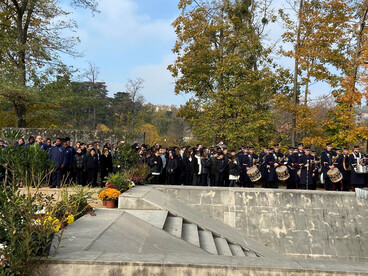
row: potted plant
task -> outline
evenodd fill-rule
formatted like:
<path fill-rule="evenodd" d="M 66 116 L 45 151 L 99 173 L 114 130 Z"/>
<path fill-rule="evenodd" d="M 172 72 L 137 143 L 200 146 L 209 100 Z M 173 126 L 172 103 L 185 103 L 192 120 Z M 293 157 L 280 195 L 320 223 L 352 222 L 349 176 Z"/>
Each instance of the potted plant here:
<path fill-rule="evenodd" d="M 106 188 L 104 188 L 100 190 L 98 197 L 103 203 L 103 206 L 107 206 L 107 201 Z"/>
<path fill-rule="evenodd" d="M 114 208 L 115 206 L 115 202 L 118 198 L 121 193 L 121 192 L 116 189 L 112 188 L 107 188 L 105 191 L 106 194 L 107 208 Z"/>

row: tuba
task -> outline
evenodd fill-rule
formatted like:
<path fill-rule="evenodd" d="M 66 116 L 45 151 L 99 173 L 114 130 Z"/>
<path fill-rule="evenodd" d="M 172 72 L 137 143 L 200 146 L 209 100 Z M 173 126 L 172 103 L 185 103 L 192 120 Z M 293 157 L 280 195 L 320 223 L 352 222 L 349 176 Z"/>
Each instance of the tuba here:
<path fill-rule="evenodd" d="M 343 169 L 346 171 L 351 171 L 351 167 L 352 168 L 350 164 L 349 163 L 349 156 L 347 155 L 345 155 L 343 159 Z"/>

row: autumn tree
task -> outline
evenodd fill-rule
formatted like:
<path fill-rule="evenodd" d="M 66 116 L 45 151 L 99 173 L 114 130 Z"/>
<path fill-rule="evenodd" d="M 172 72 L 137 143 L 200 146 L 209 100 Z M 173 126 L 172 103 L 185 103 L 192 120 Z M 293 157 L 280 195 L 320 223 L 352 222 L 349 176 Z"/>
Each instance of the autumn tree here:
<path fill-rule="evenodd" d="M 267 142 L 275 132 L 273 121 L 274 117 L 272 113 L 273 95 L 282 91 L 283 85 L 276 74 L 283 71 L 274 68 L 269 57 L 270 50 L 263 45 L 262 40 L 264 28 L 270 20 L 274 19 L 269 9 L 270 1 L 195 1 L 183 0 L 178 3 L 181 14 L 173 23 L 177 36 L 177 40 L 173 51 L 177 56 L 175 63 L 168 67 L 176 79 L 175 92 L 191 94 L 191 99 L 180 110 L 179 115 L 184 117 L 191 127 L 196 135 L 204 141 L 211 141 L 215 143 L 216 139 L 223 138 L 231 145 L 237 145 L 244 142 L 255 144 Z"/>
<path fill-rule="evenodd" d="M 19 127 L 26 127 L 27 123 L 27 115 L 28 101 L 34 94 L 32 88 L 49 76 L 54 75 L 58 69 L 63 67 L 59 59 L 59 53 L 75 55 L 74 46 L 79 40 L 76 38 L 66 38 L 62 36 L 62 31 L 76 28 L 74 22 L 62 20 L 69 13 L 62 9 L 60 4 L 54 0 L 0 0 L 0 35 L 1 39 L 0 50 L 1 55 L 0 60 L 0 95 L 12 103 L 16 116 L 16 125 Z M 95 0 L 73 0 L 69 2 L 72 5 L 96 10 L 96 4 Z M 48 65 L 52 65 L 51 67 L 47 68 Z"/>

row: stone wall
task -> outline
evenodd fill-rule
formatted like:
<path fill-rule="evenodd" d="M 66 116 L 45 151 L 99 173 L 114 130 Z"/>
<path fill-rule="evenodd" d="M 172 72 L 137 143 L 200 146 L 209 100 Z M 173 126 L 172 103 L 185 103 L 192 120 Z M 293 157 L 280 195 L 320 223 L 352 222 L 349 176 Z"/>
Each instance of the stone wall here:
<path fill-rule="evenodd" d="M 73 142 L 80 141 L 87 143 L 92 143 L 98 141 L 104 144 L 107 143 L 115 143 L 120 140 L 125 140 L 124 136 L 116 132 L 110 131 L 83 131 L 75 130 L 43 129 L 19 128 L 19 130 L 23 133 L 23 138 L 27 141 L 30 136 L 34 136 L 41 135 L 44 139 L 49 138 L 53 140 L 59 137 L 61 138 L 70 137 Z M 141 144 L 145 143 L 145 133 L 134 133 L 130 137 L 128 142 Z M 3 128 L 2 131 L 5 131 L 9 128 Z"/>
<path fill-rule="evenodd" d="M 264 244 L 290 257 L 297 258 L 356 259 L 368 259 L 368 200 L 358 199 L 354 193 L 342 192 L 274 190 L 264 189 L 255 189 L 178 186 L 156 186 L 156 188 L 200 211 L 231 226 Z"/>

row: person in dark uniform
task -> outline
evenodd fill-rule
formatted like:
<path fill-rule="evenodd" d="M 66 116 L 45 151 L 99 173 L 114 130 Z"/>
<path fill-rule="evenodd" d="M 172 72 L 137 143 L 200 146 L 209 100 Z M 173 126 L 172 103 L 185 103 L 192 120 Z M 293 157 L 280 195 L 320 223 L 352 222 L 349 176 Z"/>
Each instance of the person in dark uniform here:
<path fill-rule="evenodd" d="M 304 152 L 300 160 L 301 160 L 300 164 L 301 170 L 300 184 L 299 189 L 308 190 L 312 188 L 313 182 L 313 169 L 314 171 L 313 164 L 313 158 L 310 154 L 310 149 L 309 147 L 305 147 Z"/>
<path fill-rule="evenodd" d="M 264 151 L 260 153 L 259 158 L 260 170 L 262 177 L 262 186 L 263 188 L 267 188 L 268 187 L 267 182 L 267 167 L 266 162 L 265 160 L 267 155 L 269 151 L 269 149 L 268 147 L 264 147 L 263 150 Z"/>
<path fill-rule="evenodd" d="M 296 165 L 296 179 L 295 177 L 296 183 L 296 188 L 299 189 L 300 181 L 300 174 L 298 174 L 298 172 L 301 168 L 300 166 L 302 155 L 303 157 L 304 151 L 304 145 L 303 143 L 299 143 L 298 145 L 298 149 L 295 161 Z"/>
<path fill-rule="evenodd" d="M 328 176 L 327 173 L 329 170 L 334 168 L 335 166 L 332 164 L 334 163 L 333 159 L 335 159 L 337 155 L 332 149 L 332 145 L 331 143 L 327 143 L 326 146 L 326 150 L 322 152 L 321 157 L 321 162 L 323 177 L 325 184 L 325 190 L 333 190 L 334 188 L 334 186 L 332 182 Z"/>
<path fill-rule="evenodd" d="M 334 151 L 336 152 L 336 157 L 335 155 L 333 162 L 334 160 L 333 165 L 340 170 L 341 173 L 340 167 L 338 163 L 338 160 L 342 152 L 341 153 L 341 148 L 339 147 L 335 147 Z M 334 187 L 334 190 L 337 191 L 341 191 L 342 189 L 342 181 L 339 181 L 341 182 L 333 183 Z"/>
<path fill-rule="evenodd" d="M 50 188 L 60 188 L 60 185 L 62 177 L 62 170 L 65 166 L 65 161 L 66 163 L 65 156 L 65 151 L 63 147 L 62 146 L 62 140 L 61 138 L 57 138 L 54 146 L 50 148 L 49 147 L 50 157 L 49 155 L 50 161 L 54 162 L 56 167 L 54 171 L 52 173 L 51 178 L 52 180 Z"/>
<path fill-rule="evenodd" d="M 86 156 L 85 163 L 85 167 L 88 174 L 88 184 L 92 186 L 93 187 L 97 187 L 97 175 L 99 167 L 99 162 L 96 150 L 93 148 L 92 148 L 89 155 Z"/>
<path fill-rule="evenodd" d="M 270 149 L 265 159 L 265 162 L 267 170 L 267 186 L 270 188 L 278 189 L 278 180 L 275 169 L 279 166 L 278 161 L 277 155 L 275 154 L 274 149 Z"/>
<path fill-rule="evenodd" d="M 351 167 L 349 164 L 349 152 L 348 148 L 344 148 L 343 151 L 338 157 L 336 161 L 337 167 L 339 169 L 343 176 L 343 179 L 340 186 L 336 186 L 337 190 L 344 191 L 349 191 L 350 187 L 350 175 Z"/>
<path fill-rule="evenodd" d="M 69 148 L 67 141 L 64 140 L 63 142 L 63 146 L 65 155 L 65 159 L 64 166 L 62 170 L 63 178 L 63 182 L 65 183 L 69 183 L 72 179 L 72 167 L 74 163 L 74 152 L 70 146 Z"/>
<path fill-rule="evenodd" d="M 275 144 L 274 147 L 274 152 L 277 157 L 277 160 L 278 166 L 284 165 L 283 164 L 285 157 L 283 153 L 281 152 L 280 151 L 279 144 Z M 280 182 L 280 180 L 276 180 L 279 182 Z"/>
<path fill-rule="evenodd" d="M 106 177 L 111 173 L 113 172 L 113 162 L 112 157 L 107 147 L 103 149 L 103 153 L 100 157 L 100 173 L 101 183 L 101 187 L 104 187 L 105 185 L 105 177 Z"/>
<path fill-rule="evenodd" d="M 320 159 L 317 155 L 316 151 L 312 150 L 314 151 L 311 151 L 311 155 L 313 159 L 314 166 L 313 171 L 313 183 L 311 189 L 312 190 L 316 190 L 317 184 L 317 182 L 319 178 Z"/>
<path fill-rule="evenodd" d="M 151 183 L 154 184 L 159 184 L 160 180 L 160 176 L 163 168 L 162 164 L 162 160 L 160 156 L 160 153 L 158 149 L 156 149 L 154 150 L 154 154 L 152 157 L 149 162 L 149 165 L 151 169 L 152 178 Z"/>
<path fill-rule="evenodd" d="M 242 153 L 238 155 L 239 164 L 240 170 L 240 185 L 243 187 L 247 187 L 249 184 L 251 182 L 247 173 L 247 164 L 248 156 L 247 158 L 248 150 L 244 145 L 242 148 Z"/>
<path fill-rule="evenodd" d="M 356 173 L 356 168 L 361 165 L 363 156 L 360 152 L 359 147 L 357 144 L 355 147 L 354 145 L 354 150 L 349 156 L 349 163 L 352 167 L 350 178 L 350 182 L 353 188 L 363 188 L 365 183 L 365 175 Z"/>
<path fill-rule="evenodd" d="M 221 150 L 218 154 L 218 157 L 216 158 L 215 165 L 216 170 L 215 175 L 215 186 L 224 186 L 224 171 L 228 164 L 227 165 L 227 160 L 224 159 L 224 155 L 222 151 Z"/>
<path fill-rule="evenodd" d="M 249 151 L 246 157 L 246 169 L 247 171 L 251 169 L 252 167 L 256 166 L 256 163 L 258 159 L 258 155 L 254 152 L 254 148 L 252 145 L 250 148 L 249 146 Z M 254 188 L 254 182 L 250 181 L 249 182 L 248 187 L 253 188 Z"/>
<path fill-rule="evenodd" d="M 295 189 L 296 187 L 296 179 L 295 181 L 296 174 L 295 176 L 296 172 L 294 167 L 293 160 L 294 149 L 293 147 L 289 147 L 288 149 L 288 153 L 285 158 L 284 163 L 284 165 L 286 165 L 288 169 L 288 171 L 290 175 L 289 179 L 286 181 L 286 185 L 287 189 Z"/>

